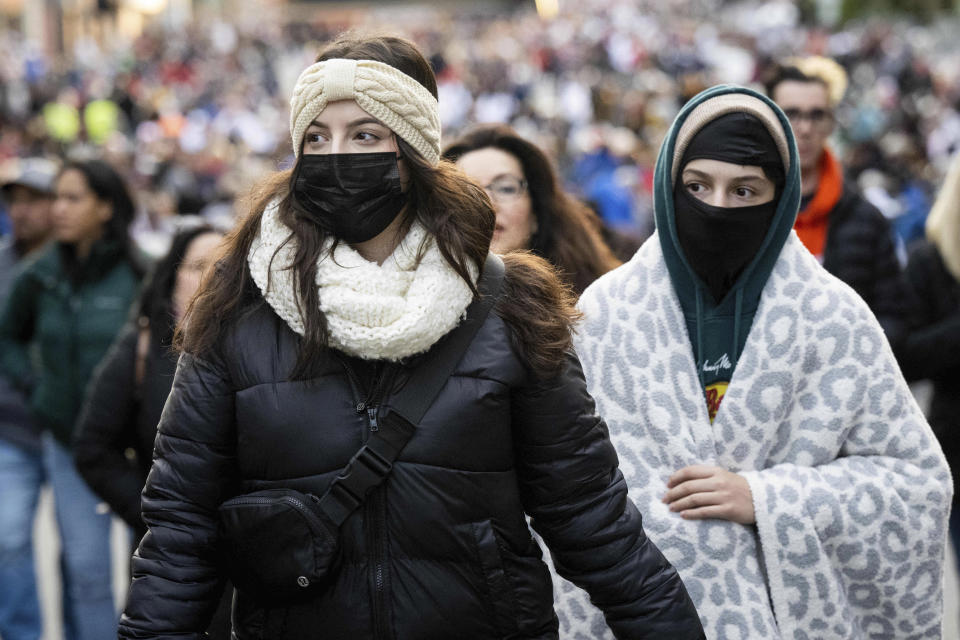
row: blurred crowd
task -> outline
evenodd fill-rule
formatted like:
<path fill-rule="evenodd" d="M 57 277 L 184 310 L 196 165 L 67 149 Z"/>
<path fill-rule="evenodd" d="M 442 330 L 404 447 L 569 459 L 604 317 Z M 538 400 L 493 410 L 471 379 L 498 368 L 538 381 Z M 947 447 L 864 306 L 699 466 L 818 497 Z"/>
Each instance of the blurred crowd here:
<path fill-rule="evenodd" d="M 592 205 L 610 226 L 643 237 L 653 229 L 650 192 L 655 154 L 668 124 L 688 97 L 717 82 L 759 85 L 774 61 L 793 54 L 822 54 L 838 59 L 850 76 L 849 90 L 837 114 L 838 127 L 833 145 L 869 200 L 891 219 L 906 243 L 917 237 L 951 153 L 960 146 L 960 51 L 951 47 L 958 20 L 947 19 L 923 26 L 889 19 L 856 23 L 837 29 L 804 26 L 795 3 L 782 1 L 729 3 L 712 0 L 618 3 L 611 0 L 586 0 L 548 20 L 537 14 L 532 2 L 513 6 L 471 4 L 444 9 L 391 7 L 338 14 L 333 22 L 323 10 L 307 21 L 246 15 L 236 21 L 198 20 L 179 30 L 153 26 L 133 42 L 80 40 L 63 58 L 50 58 L 11 29 L 0 34 L 0 163 L 24 156 L 100 156 L 123 171 L 136 192 L 139 213 L 133 232 L 148 254 L 161 254 L 177 213 L 230 218 L 233 199 L 266 173 L 290 163 L 287 97 L 299 71 L 311 61 L 322 43 L 346 27 L 388 28 L 411 38 L 429 54 L 440 81 L 440 104 L 446 140 L 472 122 L 507 122 L 553 157 L 572 191 Z"/>
<path fill-rule="evenodd" d="M 91 637 L 108 637 L 115 625 L 106 551 L 111 511 L 101 508 L 100 497 L 141 536 L 140 493 L 150 467 L 155 431 L 177 363 L 173 333 L 224 235 L 244 208 L 241 198 L 269 173 L 294 166 L 288 99 L 298 76 L 332 37 L 349 28 L 405 35 L 424 51 L 438 79 L 443 155 L 484 186 L 498 214 L 493 250 L 530 249 L 556 266 L 577 293 L 625 259 L 653 232 L 654 170 L 658 149 L 682 106 L 699 92 L 721 82 L 763 89 L 793 56 L 836 60 L 834 77 L 801 77 L 800 87 L 826 93 L 822 105 L 790 103 L 790 95 L 773 96 L 801 140 L 815 139 L 813 163 L 804 164 L 799 235 L 825 268 L 855 288 L 881 321 L 908 380 L 933 379 L 935 396 L 929 417 L 953 466 L 960 458 L 953 407 L 960 364 L 960 180 L 960 15 L 925 23 L 887 17 L 824 28 L 801 4 L 785 0 L 678 0 L 674 2 L 582 0 L 546 16 L 544 3 L 484 3 L 319 9 L 308 14 L 266 10 L 227 16 L 198 15 L 182 27 L 157 22 L 132 41 L 116 35 L 106 19 L 99 39 L 78 39 L 62 56 L 49 55 L 15 29 L 0 30 L 0 382 L 0 523 L 21 537 L 0 534 L 0 558 L 20 560 L 0 567 L 0 623 L 27 610 L 1 588 L 16 582 L 32 591 L 31 535 L 39 488 L 49 482 L 59 498 L 56 517 L 64 545 L 63 576 L 67 638 L 77 620 L 104 625 Z M 508 247 L 505 221 L 514 214 L 524 235 Z M 211 627 L 212 638 L 227 637 L 226 603 Z M 83 611 L 68 602 L 93 594 L 97 610 Z M 960 510 L 955 503 L 951 525 L 955 545 L 960 546 Z M 892 284 L 882 288 L 884 266 Z"/>

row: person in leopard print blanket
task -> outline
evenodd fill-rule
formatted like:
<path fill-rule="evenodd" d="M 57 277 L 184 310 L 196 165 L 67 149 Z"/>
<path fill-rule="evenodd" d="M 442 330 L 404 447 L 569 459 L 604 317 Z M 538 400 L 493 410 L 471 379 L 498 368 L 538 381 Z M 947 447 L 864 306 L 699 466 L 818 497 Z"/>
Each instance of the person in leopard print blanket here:
<path fill-rule="evenodd" d="M 857 293 L 825 271 L 791 231 L 801 196 L 796 144 L 785 115 L 766 97 L 745 88 L 718 85 L 693 98 L 681 111 L 660 150 L 655 179 L 656 232 L 628 263 L 602 277 L 586 290 L 578 305 L 584 316 L 575 343 L 592 394 L 608 424 L 633 499 L 643 514 L 646 532 L 678 570 L 696 606 L 708 637 L 717 640 L 773 638 L 940 638 L 942 614 L 942 567 L 952 483 L 942 451 L 909 391 L 877 320 Z M 557 578 L 555 596 L 563 638 L 592 639 L 611 636 L 583 592 Z"/>

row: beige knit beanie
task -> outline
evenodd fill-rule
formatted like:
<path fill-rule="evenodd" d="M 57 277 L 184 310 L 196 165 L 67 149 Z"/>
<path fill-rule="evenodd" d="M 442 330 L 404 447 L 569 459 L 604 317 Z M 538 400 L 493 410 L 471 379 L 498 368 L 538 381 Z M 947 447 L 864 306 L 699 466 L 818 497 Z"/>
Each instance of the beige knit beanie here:
<path fill-rule="evenodd" d="M 709 99 L 695 107 L 684 122 L 676 138 L 671 173 L 671 182 L 676 182 L 680 162 L 687 147 L 699 131 L 710 122 L 728 113 L 741 112 L 753 115 L 763 123 L 771 135 L 783 162 L 784 172 L 788 174 L 790 166 L 789 144 L 783 128 L 776 114 L 766 103 L 756 97 L 742 93 L 727 93 Z"/>
<path fill-rule="evenodd" d="M 376 118 L 409 144 L 434 166 L 439 162 L 441 129 L 438 102 L 426 88 L 411 77 L 391 66 L 377 61 L 367 60 L 331 59 L 312 64 L 301 73 L 295 86 L 290 104 L 290 128 L 294 152 L 298 157 L 305 131 L 330 101 L 353 99 L 365 111 Z"/>

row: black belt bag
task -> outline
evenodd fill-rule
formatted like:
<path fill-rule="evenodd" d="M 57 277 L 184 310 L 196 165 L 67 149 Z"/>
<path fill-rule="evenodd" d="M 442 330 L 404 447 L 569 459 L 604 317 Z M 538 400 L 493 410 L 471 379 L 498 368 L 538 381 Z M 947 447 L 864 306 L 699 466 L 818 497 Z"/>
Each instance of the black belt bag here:
<path fill-rule="evenodd" d="M 320 584 L 335 566 L 338 555 L 338 529 L 319 508 L 319 497 L 288 489 L 268 489 L 238 496 L 222 504 L 219 510 L 219 526 L 222 563 L 235 587 L 242 592 L 252 594 L 262 599 L 287 598 L 303 594 L 308 587 Z"/>
<path fill-rule="evenodd" d="M 410 392 L 402 393 L 387 406 L 378 428 L 333 481 L 322 497 L 289 489 L 269 489 L 236 496 L 219 507 L 219 548 L 222 568 L 238 590 L 262 600 L 287 600 L 306 595 L 329 580 L 338 563 L 340 527 L 350 514 L 361 505 L 369 491 L 384 481 L 392 469 L 393 463 L 466 351 L 499 295 L 505 268 L 499 258 L 489 253 L 478 286 L 481 295 L 470 304 L 465 321 L 442 339 L 418 366 L 404 386 Z"/>

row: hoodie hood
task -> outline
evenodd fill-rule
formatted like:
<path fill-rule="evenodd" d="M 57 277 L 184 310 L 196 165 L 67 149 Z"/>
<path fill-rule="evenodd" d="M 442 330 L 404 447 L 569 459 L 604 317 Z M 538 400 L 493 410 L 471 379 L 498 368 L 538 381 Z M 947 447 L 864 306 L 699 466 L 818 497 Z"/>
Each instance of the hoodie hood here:
<path fill-rule="evenodd" d="M 683 107 L 670 128 L 659 152 L 654 177 L 655 224 L 668 271 L 683 310 L 701 382 L 705 386 L 717 380 L 730 380 L 745 343 L 765 284 L 792 229 L 799 208 L 801 187 L 796 143 L 787 118 L 773 102 L 758 92 L 739 86 L 719 85 L 699 93 Z M 730 289 L 719 303 L 711 296 L 702 280 L 696 274 L 682 248 L 678 237 L 673 192 L 684 150 L 698 131 L 716 118 L 739 110 L 755 116 L 768 128 L 784 161 L 785 180 L 773 218 L 757 253 L 746 265 Z"/>

